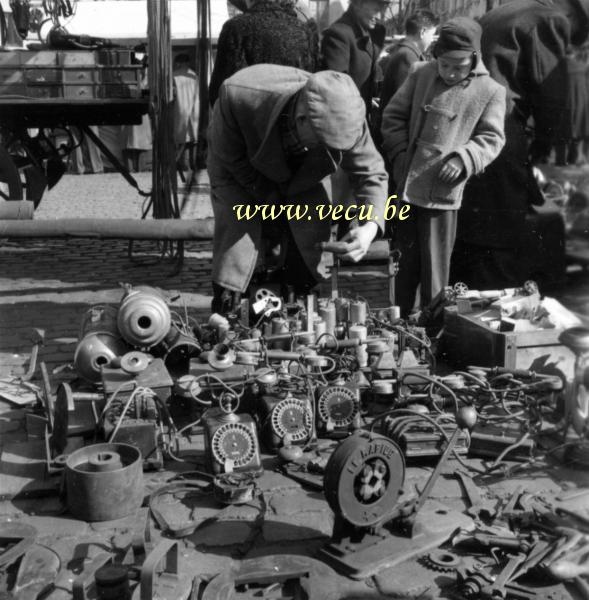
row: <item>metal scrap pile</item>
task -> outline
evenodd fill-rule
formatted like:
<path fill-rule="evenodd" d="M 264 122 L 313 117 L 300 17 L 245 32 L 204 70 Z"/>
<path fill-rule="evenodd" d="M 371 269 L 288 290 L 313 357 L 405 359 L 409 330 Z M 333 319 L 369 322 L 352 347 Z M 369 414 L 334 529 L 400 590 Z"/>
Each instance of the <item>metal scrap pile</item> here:
<path fill-rule="evenodd" d="M 41 403 L 26 416 L 31 437 L 41 429 L 46 441 L 48 474 L 63 473 L 66 505 L 73 516 L 92 523 L 133 515 L 143 503 L 145 471 L 183 463 L 197 468 L 150 488 L 148 524 L 152 522 L 166 535 L 179 538 L 193 534 L 207 519 L 172 522 L 161 499 L 168 494 L 183 494 L 216 500 L 220 516 L 227 507 L 264 499 L 258 485 L 269 455 L 277 456 L 270 467 L 323 492 L 336 517 L 332 536 L 318 556 L 341 574 L 360 580 L 414 558 L 432 571 L 448 573 L 447 592 L 462 598 L 542 598 L 538 587 L 527 588 L 521 583 L 530 574 L 580 583 L 589 568 L 588 524 L 555 501 L 517 490 L 507 499 L 484 497 L 479 486 L 556 458 L 583 461 L 587 452 L 583 411 L 586 406 L 585 356 L 589 350 L 589 334 L 579 327 L 563 333 L 561 342 L 577 355 L 575 382 L 566 384 L 561 376 L 499 366 L 472 367 L 440 375 L 432 343 L 423 328 L 399 320 L 397 307 L 371 308 L 360 298 L 279 298 L 267 289 L 258 289 L 252 304 L 243 301 L 239 312 L 225 316 L 214 314 L 202 324 L 171 308 L 170 301 L 154 289 L 127 287 L 118 306 L 97 305 L 85 314 L 73 364 L 80 379 L 60 384 L 54 396 L 47 382 Z M 171 584 L 166 597 L 219 598 L 211 593 L 219 578 L 209 583 L 181 575 L 177 563 L 178 542 L 163 541 L 145 556 L 145 540 L 139 535 L 124 559 L 108 553 L 92 562 L 74 584 L 74 597 L 83 598 L 90 587 L 102 598 L 128 598 L 132 588 L 141 589 L 141 598 L 156 597 L 152 573 L 164 557 L 167 565 L 158 585 Z M 251 590 L 282 591 L 284 597 L 319 597 L 320 587 L 297 595 L 310 581 L 286 568 L 281 577 L 264 587 L 254 577 L 235 598 L 256 597 Z M 433 501 L 436 486 L 447 471 L 455 471 L 470 503 L 467 510 Z M 405 474 L 425 461 L 435 466 L 421 489 L 414 490 Z M 195 457 L 193 440 L 200 440 L 202 452 Z M 13 553 L 2 564 L 11 564 L 23 553 Z"/>

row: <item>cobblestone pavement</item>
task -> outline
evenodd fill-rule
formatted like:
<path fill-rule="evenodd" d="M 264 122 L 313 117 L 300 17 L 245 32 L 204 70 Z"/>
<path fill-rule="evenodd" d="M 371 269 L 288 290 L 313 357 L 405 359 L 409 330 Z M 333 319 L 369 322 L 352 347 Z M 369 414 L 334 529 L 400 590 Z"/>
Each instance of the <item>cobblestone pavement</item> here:
<path fill-rule="evenodd" d="M 47 362 L 50 371 L 59 366 L 71 362 L 82 316 L 89 306 L 104 302 L 118 302 L 122 294 L 121 283 L 156 286 L 173 295 L 180 291 L 179 307 L 185 304 L 191 316 L 207 310 L 210 305 L 211 286 L 210 281 L 211 242 L 186 243 L 182 268 L 178 271 L 176 262 L 168 256 L 161 257 L 162 248 L 155 242 L 136 242 L 131 249 L 126 240 L 47 239 L 2 240 L 0 244 L 2 267 L 0 274 L 0 377 L 20 373 L 26 366 L 30 349 L 29 341 L 32 328 L 45 330 L 45 342 L 40 353 L 40 360 Z M 35 219 L 44 220 L 63 218 L 140 218 L 145 200 L 118 174 L 96 175 L 67 175 L 44 197 L 35 214 Z M 183 218 L 201 218 L 213 216 L 208 195 L 202 191 L 189 196 L 184 203 Z M 134 174 L 141 189 L 149 190 L 151 186 L 151 173 Z"/>

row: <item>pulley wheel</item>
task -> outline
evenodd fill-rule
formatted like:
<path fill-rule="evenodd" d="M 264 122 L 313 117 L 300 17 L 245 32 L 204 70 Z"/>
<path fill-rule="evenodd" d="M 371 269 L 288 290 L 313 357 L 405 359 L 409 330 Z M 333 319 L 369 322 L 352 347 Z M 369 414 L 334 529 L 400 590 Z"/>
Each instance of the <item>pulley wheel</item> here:
<path fill-rule="evenodd" d="M 335 513 L 351 524 L 360 527 L 367 527 L 378 524 L 393 510 L 404 483 L 405 464 L 401 450 L 394 442 L 383 436 L 363 431 L 353 435 L 340 444 L 332 454 L 326 466 L 324 481 L 324 491 L 327 502 Z"/>
<path fill-rule="evenodd" d="M 148 367 L 152 358 L 150 355 L 137 351 L 131 351 L 121 357 L 121 368 L 126 372 L 133 375 L 140 373 Z"/>

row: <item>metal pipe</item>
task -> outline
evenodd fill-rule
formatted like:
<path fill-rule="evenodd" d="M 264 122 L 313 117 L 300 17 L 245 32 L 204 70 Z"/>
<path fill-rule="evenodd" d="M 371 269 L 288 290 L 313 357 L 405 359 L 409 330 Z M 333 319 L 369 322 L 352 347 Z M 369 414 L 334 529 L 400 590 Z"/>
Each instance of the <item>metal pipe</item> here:
<path fill-rule="evenodd" d="M 83 237 L 101 239 L 171 240 L 209 240 L 213 239 L 214 223 L 213 218 L 191 220 L 171 219 L 140 220 L 133 219 L 66 219 L 22 221 L 0 220 L 0 237 L 27 238 L 56 238 Z"/>

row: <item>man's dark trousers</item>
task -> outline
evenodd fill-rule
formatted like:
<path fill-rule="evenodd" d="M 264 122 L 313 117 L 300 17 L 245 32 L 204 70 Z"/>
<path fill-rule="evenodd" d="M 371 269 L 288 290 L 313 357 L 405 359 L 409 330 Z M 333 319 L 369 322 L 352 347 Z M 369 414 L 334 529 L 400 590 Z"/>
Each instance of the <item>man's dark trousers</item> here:
<path fill-rule="evenodd" d="M 417 289 L 421 282 L 420 297 L 420 307 L 426 307 L 444 287 L 448 285 L 449 277 L 450 260 L 456 235 L 457 217 L 458 211 L 430 209 L 412 205 L 406 220 L 395 223 L 394 238 L 394 246 L 402 252 L 398 274 L 396 280 L 396 302 L 400 306 L 402 315 L 406 317 L 414 307 Z"/>

